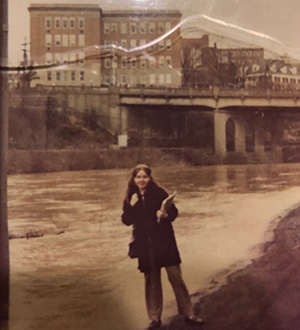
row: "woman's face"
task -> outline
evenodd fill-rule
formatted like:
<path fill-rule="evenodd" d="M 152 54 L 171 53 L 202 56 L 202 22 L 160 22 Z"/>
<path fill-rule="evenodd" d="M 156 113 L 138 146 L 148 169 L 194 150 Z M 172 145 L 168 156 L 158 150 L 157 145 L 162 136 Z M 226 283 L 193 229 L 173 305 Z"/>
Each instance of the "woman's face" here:
<path fill-rule="evenodd" d="M 137 186 L 138 187 L 140 191 L 145 191 L 146 188 L 151 179 L 150 178 L 145 172 L 144 170 L 140 170 L 136 175 L 134 178 L 134 181 Z"/>

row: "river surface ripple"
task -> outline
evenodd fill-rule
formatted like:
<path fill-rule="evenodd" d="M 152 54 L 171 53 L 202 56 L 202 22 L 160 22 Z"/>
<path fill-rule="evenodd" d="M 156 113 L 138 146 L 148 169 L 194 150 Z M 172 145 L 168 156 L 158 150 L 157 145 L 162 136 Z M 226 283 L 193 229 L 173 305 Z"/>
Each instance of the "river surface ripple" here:
<path fill-rule="evenodd" d="M 10 239 L 11 284 L 10 330 L 58 330 L 62 329 L 93 330 L 139 330 L 145 328 L 148 322 L 145 308 L 143 275 L 136 268 L 136 260 L 130 260 L 127 256 L 127 247 L 131 234 L 131 228 L 123 225 L 120 220 L 122 203 L 130 170 L 104 170 L 95 171 L 21 175 L 11 175 L 8 180 L 9 232 L 19 238 L 30 232 L 35 232 L 43 237 Z M 154 178 L 170 193 L 177 190 L 176 203 L 179 210 L 179 216 L 174 223 L 174 227 L 182 259 L 183 275 L 190 292 L 196 300 L 198 291 L 208 292 L 213 283 L 220 283 L 231 272 L 247 264 L 261 253 L 260 244 L 272 238 L 272 229 L 285 213 L 298 204 L 300 199 L 300 164 L 215 166 L 203 167 L 160 167 L 153 170 Z M 164 320 L 176 313 L 176 306 L 171 288 L 163 271 L 164 305 Z"/>

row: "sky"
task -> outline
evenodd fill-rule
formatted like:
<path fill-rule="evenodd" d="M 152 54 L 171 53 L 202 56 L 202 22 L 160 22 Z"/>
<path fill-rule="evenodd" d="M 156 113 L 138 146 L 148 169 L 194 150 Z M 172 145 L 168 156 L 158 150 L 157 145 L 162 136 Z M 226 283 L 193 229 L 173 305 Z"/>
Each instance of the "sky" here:
<path fill-rule="evenodd" d="M 300 11 L 299 0 L 151 0 L 59 0 L 9 0 L 9 63 L 17 66 L 22 59 L 22 45 L 26 37 L 29 42 L 29 13 L 27 9 L 31 3 L 41 3 L 98 4 L 103 10 L 116 9 L 147 9 L 151 10 L 158 9 L 176 9 L 182 11 L 184 23 L 181 28 L 183 34 L 190 37 L 197 37 L 207 33 L 213 36 L 211 40 L 217 42 L 218 47 L 233 46 L 241 46 L 245 40 L 248 46 L 270 48 L 272 52 L 277 53 L 281 56 L 290 56 L 300 60 Z"/>

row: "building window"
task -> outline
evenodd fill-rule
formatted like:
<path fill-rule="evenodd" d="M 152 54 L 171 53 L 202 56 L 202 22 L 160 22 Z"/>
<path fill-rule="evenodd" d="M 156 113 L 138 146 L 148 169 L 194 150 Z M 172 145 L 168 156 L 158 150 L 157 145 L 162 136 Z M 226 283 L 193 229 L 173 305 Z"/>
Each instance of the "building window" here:
<path fill-rule="evenodd" d="M 52 81 L 52 72 L 51 71 L 47 71 L 47 81 Z"/>
<path fill-rule="evenodd" d="M 143 74 L 141 75 L 140 76 L 140 84 L 144 86 L 146 85 L 146 76 L 147 75 Z"/>
<path fill-rule="evenodd" d="M 146 59 L 145 58 L 141 58 L 140 61 L 140 66 L 142 69 L 146 68 Z"/>
<path fill-rule="evenodd" d="M 117 33 L 117 24 L 115 23 L 111 23 L 111 33 Z"/>
<path fill-rule="evenodd" d="M 171 30 L 171 22 L 166 22 L 165 25 L 165 31 L 167 32 Z"/>
<path fill-rule="evenodd" d="M 61 79 L 61 72 L 60 71 L 56 71 L 56 81 L 60 81 Z"/>
<path fill-rule="evenodd" d="M 76 46 L 76 42 L 75 35 L 72 35 L 72 33 L 69 37 L 70 46 L 72 47 Z"/>
<path fill-rule="evenodd" d="M 71 80 L 74 81 L 76 80 L 76 72 L 75 71 L 71 71 Z"/>
<path fill-rule="evenodd" d="M 159 82 L 160 86 L 161 84 L 165 84 L 165 75 L 163 74 L 159 74 Z"/>
<path fill-rule="evenodd" d="M 127 77 L 123 75 L 122 78 L 122 84 L 127 84 Z"/>
<path fill-rule="evenodd" d="M 150 51 L 154 51 L 156 47 L 156 45 L 154 44 L 150 46 L 149 49 Z"/>
<path fill-rule="evenodd" d="M 127 68 L 127 57 L 122 57 L 121 63 L 121 67 L 123 68 Z"/>
<path fill-rule="evenodd" d="M 84 18 L 80 17 L 79 19 L 78 17 L 78 28 L 80 29 L 84 29 L 85 25 L 85 23 Z"/>
<path fill-rule="evenodd" d="M 79 52 L 79 62 L 80 64 L 84 64 L 85 62 L 85 53 L 83 52 Z"/>
<path fill-rule="evenodd" d="M 111 59 L 109 58 L 105 58 L 104 63 L 105 68 L 110 69 L 111 67 Z"/>
<path fill-rule="evenodd" d="M 68 47 L 69 43 L 69 37 L 68 39 L 69 36 L 65 34 L 63 35 L 62 36 L 62 46 L 64 47 Z"/>
<path fill-rule="evenodd" d="M 81 35 L 78 36 L 78 46 L 80 47 L 84 47 L 85 45 L 85 36 L 81 34 Z"/>
<path fill-rule="evenodd" d="M 171 74 L 166 74 L 166 84 L 171 84 L 172 82 L 171 76 L 172 78 Z"/>
<path fill-rule="evenodd" d="M 131 34 L 136 34 L 137 28 L 136 27 L 136 23 L 130 23 L 130 30 Z"/>
<path fill-rule="evenodd" d="M 66 54 L 64 51 L 63 56 L 63 63 L 67 64 L 69 60 L 69 56 L 67 52 Z"/>
<path fill-rule="evenodd" d="M 172 60 L 171 56 L 166 56 L 166 64 L 168 67 L 172 67 Z"/>
<path fill-rule="evenodd" d="M 140 23 L 140 32 L 141 34 L 145 34 L 146 32 L 146 30 L 145 23 Z"/>
<path fill-rule="evenodd" d="M 159 22 L 158 27 L 159 33 L 162 34 L 164 33 L 164 23 L 163 22 Z"/>
<path fill-rule="evenodd" d="M 131 39 L 130 42 L 130 46 L 131 48 L 135 48 L 136 46 L 136 40 L 135 39 Z"/>
<path fill-rule="evenodd" d="M 63 29 L 67 29 L 68 27 L 68 18 L 65 18 L 65 16 L 62 20 L 62 25 Z"/>
<path fill-rule="evenodd" d="M 121 23 L 121 34 L 127 34 L 127 23 Z"/>
<path fill-rule="evenodd" d="M 126 39 L 122 39 L 121 41 L 121 45 L 123 48 L 127 48 L 127 40 Z"/>
<path fill-rule="evenodd" d="M 140 42 L 140 46 L 144 46 L 146 44 L 146 40 L 145 39 L 141 39 Z"/>
<path fill-rule="evenodd" d="M 55 45 L 56 47 L 60 47 L 61 45 L 61 35 L 55 35 Z"/>
<path fill-rule="evenodd" d="M 60 64 L 61 63 L 61 59 L 62 57 L 60 53 L 55 53 L 55 62 L 56 64 Z"/>
<path fill-rule="evenodd" d="M 58 29 L 61 27 L 61 19 L 59 17 L 55 17 L 55 28 Z"/>
<path fill-rule="evenodd" d="M 110 23 L 104 23 L 104 32 L 105 34 L 109 34 L 110 32 Z"/>
<path fill-rule="evenodd" d="M 73 18 L 69 18 L 69 25 L 70 29 L 74 29 L 75 27 L 75 18 L 71 17 Z"/>
<path fill-rule="evenodd" d="M 165 41 L 163 40 L 162 39 L 159 43 L 159 50 L 164 50 L 165 46 Z"/>
<path fill-rule="evenodd" d="M 149 77 L 149 81 L 150 85 L 155 85 L 156 83 L 155 74 L 150 74 Z"/>
<path fill-rule="evenodd" d="M 76 54 L 72 53 L 71 55 L 70 53 L 70 60 L 71 64 L 74 64 L 76 61 Z"/>
<path fill-rule="evenodd" d="M 153 23 L 149 23 L 149 32 L 150 34 L 154 34 L 155 32 L 155 23 L 151 22 Z"/>
<path fill-rule="evenodd" d="M 132 68 L 136 68 L 137 64 L 136 66 L 137 62 L 136 61 L 136 57 L 135 57 L 131 59 L 131 66 Z"/>
<path fill-rule="evenodd" d="M 84 71 L 80 71 L 79 75 L 80 79 L 79 77 L 80 81 L 84 81 L 85 75 L 84 76 Z"/>
<path fill-rule="evenodd" d="M 165 66 L 165 60 L 164 56 L 159 56 L 159 67 L 162 68 Z"/>
<path fill-rule="evenodd" d="M 52 35 L 50 34 L 46 34 L 45 39 L 46 47 L 51 47 L 52 43 Z"/>
<path fill-rule="evenodd" d="M 45 21 L 45 25 L 46 29 L 51 29 L 52 23 L 52 19 L 49 17 L 47 17 Z"/>
<path fill-rule="evenodd" d="M 155 68 L 155 65 L 156 61 L 155 57 L 151 57 L 150 62 L 150 68 L 153 68 L 151 69 Z"/>
<path fill-rule="evenodd" d="M 52 64 L 52 53 L 46 53 L 46 64 Z"/>
<path fill-rule="evenodd" d="M 166 39 L 166 49 L 169 50 L 171 49 L 171 39 Z"/>

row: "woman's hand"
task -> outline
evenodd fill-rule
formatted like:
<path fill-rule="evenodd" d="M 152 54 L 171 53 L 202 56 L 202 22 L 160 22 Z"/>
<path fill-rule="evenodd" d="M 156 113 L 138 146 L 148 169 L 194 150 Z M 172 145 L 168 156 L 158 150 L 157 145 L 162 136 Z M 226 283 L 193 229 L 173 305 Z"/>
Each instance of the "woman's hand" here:
<path fill-rule="evenodd" d="M 159 209 L 156 214 L 158 219 L 160 219 L 158 220 L 164 219 L 168 217 L 168 212 L 167 214 L 166 210 L 162 209 Z"/>
<path fill-rule="evenodd" d="M 134 193 L 131 198 L 130 203 L 130 204 L 132 207 L 137 203 L 139 198 L 138 199 L 138 194 L 136 193 Z"/>

